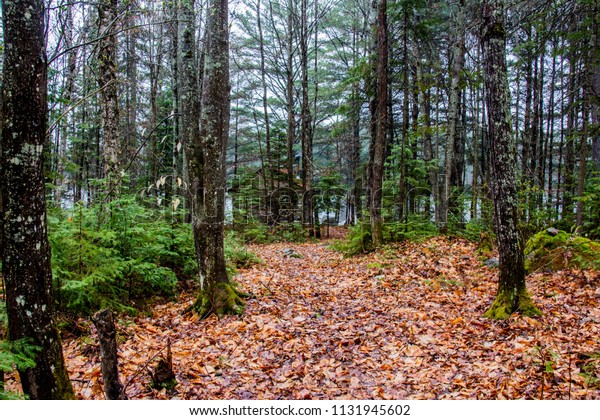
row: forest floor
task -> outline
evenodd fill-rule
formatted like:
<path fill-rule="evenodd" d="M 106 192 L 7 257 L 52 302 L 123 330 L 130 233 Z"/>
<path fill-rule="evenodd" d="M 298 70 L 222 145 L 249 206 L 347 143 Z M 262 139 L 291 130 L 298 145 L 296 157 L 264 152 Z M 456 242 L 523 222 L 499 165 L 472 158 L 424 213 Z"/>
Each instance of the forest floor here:
<path fill-rule="evenodd" d="M 122 377 L 130 399 L 506 399 L 529 398 L 558 399 L 600 399 L 600 367 L 597 359 L 589 359 L 589 355 L 600 350 L 600 272 L 568 270 L 556 273 L 537 273 L 528 277 L 528 288 L 544 317 L 534 319 L 514 315 L 505 321 L 492 321 L 481 317 L 494 299 L 498 269 L 486 267 L 476 256 L 475 246 L 465 240 L 437 237 L 418 243 L 403 243 L 367 255 L 347 258 L 329 248 L 327 241 L 303 244 L 280 244 L 249 246 L 265 263 L 240 271 L 236 279 L 241 289 L 254 293 L 242 317 L 209 318 L 203 321 L 181 312 L 195 299 L 193 293 L 184 293 L 177 301 L 154 307 L 151 316 L 122 318 L 118 326 Z M 103 398 L 98 350 L 93 336 L 64 339 L 65 356 L 79 399 Z M 173 366 L 179 384 L 171 391 L 150 389 L 150 372 L 159 356 L 164 354 L 168 339 L 172 344 Z M 290 250 L 299 255 L 290 257 Z"/>

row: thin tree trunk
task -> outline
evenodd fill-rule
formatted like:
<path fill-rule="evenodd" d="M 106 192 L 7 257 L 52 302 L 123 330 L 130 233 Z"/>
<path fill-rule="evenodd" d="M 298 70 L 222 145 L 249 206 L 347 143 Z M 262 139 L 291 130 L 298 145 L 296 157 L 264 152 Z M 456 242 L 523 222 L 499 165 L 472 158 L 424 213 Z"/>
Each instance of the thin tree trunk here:
<path fill-rule="evenodd" d="M 590 79 L 589 86 L 592 91 L 588 93 L 590 105 L 590 113 L 592 126 L 596 127 L 592 135 L 592 160 L 595 170 L 600 171 L 600 80 L 600 55 L 596 52 L 600 51 L 600 14 L 598 0 L 595 0 L 593 8 L 592 35 L 590 42 L 591 46 L 589 50 L 590 54 Z"/>
<path fill-rule="evenodd" d="M 116 22 L 118 18 L 118 0 L 100 0 L 98 4 L 98 32 L 103 38 L 99 41 L 97 58 L 98 62 L 97 82 L 100 88 L 100 104 L 102 112 L 102 129 L 104 168 L 104 175 L 105 181 L 104 190 L 107 201 L 118 195 L 119 169 L 119 116 L 117 74 L 117 59 Z"/>
<path fill-rule="evenodd" d="M 440 216 L 443 230 L 447 229 L 448 219 L 450 208 L 450 198 L 452 191 L 452 178 L 456 139 L 459 135 L 457 128 L 459 124 L 460 116 L 461 82 L 464 63 L 466 22 L 465 15 L 465 4 L 464 0 L 457 1 L 455 36 L 454 43 L 452 50 L 451 83 L 449 95 L 449 101 L 448 122 L 446 146 L 444 174 L 444 182 L 442 187 Z"/>
<path fill-rule="evenodd" d="M 61 123 L 61 128 L 60 142 L 56 158 L 57 162 L 56 175 L 55 204 L 58 208 L 61 206 L 65 189 L 64 183 L 65 179 L 65 169 L 66 153 L 68 140 L 69 126 L 71 119 L 70 115 L 72 111 L 64 113 Z M 63 108 L 65 110 L 72 106 L 71 102 L 74 89 L 77 66 L 77 50 L 73 49 L 67 55 L 67 77 L 64 90 L 64 100 L 65 104 Z M 70 49 L 74 43 L 73 32 L 73 20 L 72 5 L 66 5 L 66 13 L 64 33 L 65 41 L 65 48 Z"/>
<path fill-rule="evenodd" d="M 173 116 L 172 125 L 173 145 L 171 153 L 172 195 L 184 198 L 188 194 L 181 194 L 182 176 L 180 172 L 180 152 L 183 148 L 183 144 L 180 135 L 180 126 L 181 118 L 179 94 L 179 88 L 180 84 L 179 77 L 178 54 L 179 37 L 178 36 L 179 29 L 178 24 L 178 0 L 173 0 L 170 5 L 172 9 L 171 14 L 173 20 L 169 29 L 171 53 L 170 57 L 171 61 L 172 85 L 172 104 Z M 178 221 L 180 218 L 174 215 L 173 222 Z M 184 204 L 183 208 L 186 208 Z"/>
<path fill-rule="evenodd" d="M 311 116 L 308 89 L 308 21 L 307 0 L 301 0 L 300 35 L 300 59 L 302 83 L 301 135 L 302 151 L 302 173 L 303 195 L 303 225 L 308 228 L 310 236 L 314 236 L 314 218 L 312 193 L 313 169 L 313 141 Z"/>
<path fill-rule="evenodd" d="M 133 1 L 128 1 L 126 4 L 127 11 L 125 15 L 125 25 L 129 28 L 126 33 L 126 55 L 125 72 L 127 76 L 126 87 L 126 131 L 124 134 L 123 160 L 132 163 L 131 170 L 131 185 L 135 190 L 135 183 L 138 178 L 139 170 L 137 163 L 134 158 L 138 147 L 138 131 L 137 122 L 138 100 L 138 90 L 137 47 L 136 45 L 138 36 L 137 29 L 135 29 L 136 21 L 136 11 L 132 9 L 135 5 Z M 149 128 L 151 130 L 154 125 Z"/>
<path fill-rule="evenodd" d="M 267 197 L 269 192 L 272 192 L 274 187 L 273 168 L 271 145 L 271 134 L 269 116 L 268 107 L 267 84 L 266 79 L 265 58 L 264 43 L 262 26 L 261 5 L 261 1 L 257 0 L 257 6 L 256 13 L 259 38 L 260 60 L 260 65 L 262 88 L 263 90 L 262 101 L 265 125 L 265 140 L 267 160 L 267 165 L 266 170 L 268 171 L 269 185 L 265 184 L 265 188 L 267 188 Z"/>
<path fill-rule="evenodd" d="M 378 246 L 383 245 L 383 220 L 381 211 L 384 169 L 388 120 L 387 109 L 388 95 L 388 41 L 387 18 L 387 0 L 380 0 L 377 9 L 377 28 L 376 32 L 377 46 L 377 98 L 375 136 L 372 145 L 372 159 L 370 163 L 372 177 L 370 181 L 371 197 L 369 212 L 373 245 Z"/>
<path fill-rule="evenodd" d="M 564 146 L 563 185 L 562 210 L 562 218 L 565 223 L 570 224 L 573 220 L 573 203 L 574 181 L 574 168 L 575 164 L 574 151 L 574 138 L 576 127 L 576 88 L 576 66 L 575 59 L 572 55 L 570 59 L 570 63 L 568 89 L 567 120 L 565 142 Z"/>
<path fill-rule="evenodd" d="M 287 124 L 287 159 L 288 181 L 288 187 L 291 191 L 295 191 L 294 156 L 293 150 L 295 135 L 295 123 L 294 100 L 293 51 L 293 14 L 294 4 L 293 0 L 288 0 L 286 44 L 287 49 L 286 76 L 286 92 Z M 294 216 L 294 212 L 290 212 L 290 222 L 293 222 Z"/>
<path fill-rule="evenodd" d="M 547 152 L 545 153 L 547 157 L 548 174 L 547 183 L 547 192 L 548 196 L 547 201 L 547 208 L 551 215 L 553 214 L 553 163 L 554 141 L 554 118 L 555 96 L 556 68 L 556 64 L 557 60 L 554 52 L 556 48 L 556 41 L 555 39 L 552 51 L 552 66 L 550 86 L 550 96 L 548 106 L 546 137 L 547 139 Z M 554 218 L 552 215 L 550 219 Z"/>

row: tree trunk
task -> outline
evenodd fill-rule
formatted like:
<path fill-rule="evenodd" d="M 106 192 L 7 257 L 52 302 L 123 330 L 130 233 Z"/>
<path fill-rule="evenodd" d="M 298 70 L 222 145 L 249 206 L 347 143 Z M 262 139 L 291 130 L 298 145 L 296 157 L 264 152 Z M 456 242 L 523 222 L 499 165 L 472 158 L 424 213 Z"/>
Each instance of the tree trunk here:
<path fill-rule="evenodd" d="M 228 10 L 228 0 L 210 0 L 207 12 L 207 39 L 202 100 L 202 116 L 200 137 L 194 158 L 203 160 L 201 165 L 190 160 L 190 172 L 201 170 L 202 187 L 194 191 L 193 215 L 194 235 L 202 235 L 202 241 L 196 241 L 197 253 L 202 260 L 198 263 L 204 270 L 204 284 L 193 307 L 203 319 L 213 313 L 218 315 L 242 313 L 244 306 L 240 293 L 229 280 L 227 273 L 224 252 L 224 233 L 226 178 L 226 153 L 229 129 L 230 103 Z"/>
<path fill-rule="evenodd" d="M 173 139 L 173 143 L 171 159 L 172 191 L 173 197 L 179 196 L 183 199 L 187 194 L 182 194 L 180 189 L 182 184 L 180 168 L 180 150 L 184 147 L 180 135 L 180 125 L 181 117 L 179 95 L 179 85 L 180 87 L 179 77 L 178 52 L 179 38 L 178 34 L 179 30 L 177 19 L 178 15 L 178 0 L 172 0 L 171 6 L 172 8 L 171 14 L 173 21 L 169 29 L 171 54 L 170 52 L 172 81 L 172 93 L 173 127 L 172 131 Z M 181 219 L 174 213 L 173 222 L 178 221 Z"/>
<path fill-rule="evenodd" d="M 482 10 L 483 21 L 481 31 L 481 40 L 484 52 L 484 80 L 488 113 L 488 126 L 491 143 L 491 187 L 494 206 L 494 216 L 499 255 L 499 281 L 496 299 L 484 316 L 496 319 L 506 319 L 514 312 L 519 311 L 526 315 L 539 315 L 540 313 L 534 305 L 526 289 L 523 251 L 518 230 L 517 198 L 515 174 L 515 152 L 511 126 L 510 99 L 506 68 L 504 13 L 502 0 L 491 0 L 483 3 Z"/>
<path fill-rule="evenodd" d="M 293 52 L 293 11 L 294 3 L 292 0 L 288 0 L 286 44 L 287 49 L 286 76 L 286 97 L 287 119 L 287 159 L 288 181 L 288 187 L 290 191 L 294 191 L 295 184 L 294 180 L 295 176 L 294 171 L 294 154 L 293 150 L 295 135 L 294 91 Z M 294 222 L 294 212 L 290 212 L 290 222 Z"/>
<path fill-rule="evenodd" d="M 71 103 L 75 82 L 77 66 L 77 51 L 74 48 L 67 53 L 67 76 L 64 89 L 64 104 L 63 108 L 64 112 L 62 116 L 61 127 L 60 143 L 57 149 L 56 187 L 54 197 L 55 206 L 60 207 L 62 203 L 63 195 L 66 189 L 64 185 L 65 177 L 65 162 L 67 158 L 66 154 L 68 139 L 70 116 L 72 110 L 68 110 L 72 105 Z M 66 5 L 66 12 L 64 33 L 65 41 L 65 49 L 72 48 L 74 43 L 73 32 L 73 22 L 72 5 Z"/>
<path fill-rule="evenodd" d="M 456 17 L 456 33 L 452 50 L 451 63 L 451 83 L 449 97 L 448 124 L 446 146 L 444 176 L 444 182 L 442 187 L 440 217 L 443 230 L 447 229 L 448 219 L 448 214 L 450 210 L 450 199 L 452 187 L 453 164 L 455 160 L 455 145 L 460 136 L 458 130 L 460 122 L 461 82 L 464 63 L 466 22 L 465 17 L 465 5 L 464 0 L 460 0 L 457 4 Z"/>
<path fill-rule="evenodd" d="M 596 52 L 600 51 L 600 14 L 598 8 L 598 1 L 596 0 L 593 7 L 592 38 L 590 41 L 591 48 L 590 49 L 590 68 L 591 74 L 589 75 L 590 79 L 589 85 L 592 91 L 588 93 L 590 106 L 591 121 L 592 125 L 595 129 L 592 133 L 592 160 L 595 170 L 600 171 L 600 55 Z"/>
<path fill-rule="evenodd" d="M 303 225 L 308 229 L 310 236 L 314 236 L 314 219 L 312 194 L 313 168 L 313 144 L 311 114 L 309 101 L 308 70 L 308 19 L 307 0 L 301 0 L 300 35 L 300 55 L 302 96 L 301 117 L 301 135 L 302 157 L 303 210 Z"/>
<path fill-rule="evenodd" d="M 134 190 L 136 181 L 140 172 L 135 157 L 138 146 L 138 130 L 137 121 L 138 99 L 138 87 L 137 50 L 136 46 L 138 35 L 135 27 L 136 21 L 136 14 L 133 1 L 128 1 L 125 6 L 127 9 L 124 20 L 127 27 L 126 38 L 126 54 L 125 73 L 127 78 L 126 83 L 126 132 L 124 133 L 123 160 L 131 163 L 130 185 Z M 151 105 L 151 114 L 157 116 Z M 153 129 L 154 125 L 151 125 L 148 131 Z"/>
<path fill-rule="evenodd" d="M 562 209 L 562 219 L 565 224 L 570 225 L 573 221 L 573 212 L 574 176 L 575 159 L 574 142 L 575 133 L 577 125 L 576 123 L 577 107 L 576 66 L 574 54 L 571 54 L 569 66 L 569 76 L 567 102 L 567 117 L 566 130 L 564 144 L 563 186 Z"/>
<path fill-rule="evenodd" d="M 101 371 L 104 383 L 104 391 L 107 400 L 126 400 L 128 399 L 124 391 L 123 386 L 119 378 L 118 365 L 118 359 L 116 339 L 116 332 L 112 313 L 109 309 L 105 309 L 94 314 L 92 320 L 97 330 L 100 347 Z"/>
<path fill-rule="evenodd" d="M 98 4 L 98 32 L 102 38 L 99 40 L 97 58 L 98 62 L 97 81 L 100 89 L 100 104 L 102 112 L 102 123 L 104 170 L 104 177 L 105 181 L 104 190 L 107 201 L 118 195 L 117 189 L 120 175 L 119 170 L 119 116 L 117 76 L 117 56 L 116 23 L 118 16 L 118 0 L 100 0 Z"/>
<path fill-rule="evenodd" d="M 432 140 L 431 117 L 431 75 L 429 70 L 424 74 L 417 49 L 415 49 L 415 56 L 417 84 L 420 88 L 420 94 L 422 97 L 419 102 L 421 109 L 420 114 L 423 115 L 424 122 L 423 147 L 423 155 L 424 159 L 427 164 L 428 180 L 434 207 L 434 222 L 440 223 L 439 208 L 439 193 L 438 166 L 434 161 L 436 158 L 434 151 Z"/>
<path fill-rule="evenodd" d="M 372 142 L 370 169 L 371 173 L 370 186 L 371 193 L 369 205 L 370 220 L 373 245 L 378 246 L 383 245 L 383 220 L 381 210 L 383 191 L 383 181 L 387 134 L 388 114 L 388 84 L 387 80 L 388 64 L 388 43 L 387 20 L 387 0 L 380 0 L 377 9 L 377 23 L 376 28 L 377 50 L 377 104 L 376 109 L 375 132 Z"/>
<path fill-rule="evenodd" d="M 261 5 L 261 1 L 257 0 L 256 13 L 259 37 L 260 61 L 261 80 L 263 93 L 262 98 L 263 111 L 265 124 L 265 140 L 267 160 L 267 167 L 269 183 L 267 187 L 266 183 L 264 188 L 267 188 L 266 195 L 268 198 L 274 187 L 273 168 L 273 158 L 271 150 L 271 134 L 268 107 L 268 100 L 265 63 L 265 52 L 262 26 Z M 269 207 L 270 200 L 267 198 L 266 204 Z"/>
<path fill-rule="evenodd" d="M 35 357 L 36 367 L 19 370 L 23 391 L 33 399 L 74 399 L 74 394 L 64 363 L 59 333 L 53 319 L 54 307 L 50 250 L 47 234 L 46 209 L 43 167 L 48 112 L 47 105 L 47 67 L 45 29 L 46 10 L 42 0 L 4 0 L 2 9 L 4 38 L 11 41 L 4 44 L 3 102 L 2 106 L 3 126 L 1 144 L 0 173 L 1 193 L 3 205 L 2 241 L 2 273 L 4 277 L 10 340 L 27 339 L 40 348 Z"/>

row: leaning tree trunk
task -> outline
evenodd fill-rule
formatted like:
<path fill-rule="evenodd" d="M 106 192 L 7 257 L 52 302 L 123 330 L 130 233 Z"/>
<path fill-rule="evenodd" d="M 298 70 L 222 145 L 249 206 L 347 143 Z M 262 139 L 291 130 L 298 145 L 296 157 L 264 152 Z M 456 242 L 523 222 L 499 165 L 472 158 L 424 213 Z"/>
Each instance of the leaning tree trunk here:
<path fill-rule="evenodd" d="M 201 259 L 200 264 L 204 271 L 203 287 L 193 307 L 203 318 L 213 313 L 218 315 L 231 314 L 240 314 L 245 306 L 240 294 L 229 280 L 226 269 L 224 253 L 224 233 L 226 178 L 226 154 L 229 126 L 230 104 L 228 12 L 228 0 L 211 0 L 207 12 L 207 42 L 205 59 L 200 140 L 196 159 L 202 155 L 203 161 L 201 165 L 203 188 L 194 192 L 193 215 L 194 235 L 202 234 L 203 240 L 195 243 L 201 246 L 197 253 Z M 202 203 L 196 201 L 201 196 L 205 197 Z"/>
<path fill-rule="evenodd" d="M 488 112 L 488 126 L 491 145 L 491 187 L 494 206 L 494 215 L 499 254 L 499 281 L 496 299 L 484 316 L 496 319 L 504 319 L 510 316 L 513 312 L 518 311 L 526 315 L 540 315 L 539 311 L 534 305 L 526 289 L 523 251 L 517 227 L 517 198 L 515 174 L 515 149 L 511 129 L 510 97 L 506 69 L 504 14 L 502 0 L 491 0 L 483 3 L 482 10 L 483 21 L 481 33 L 481 40 L 484 52 L 484 82 Z"/>
<path fill-rule="evenodd" d="M 10 340 L 26 339 L 40 348 L 35 357 L 36 367 L 19 370 L 23 391 L 33 399 L 74 399 L 74 394 L 64 363 L 59 333 L 53 319 L 54 307 L 50 251 L 47 235 L 44 177 L 44 148 L 47 126 L 47 61 L 45 47 L 45 2 L 38 0 L 4 0 L 2 9 L 4 34 L 5 40 L 11 40 L 4 44 L 5 53 L 3 84 L 3 126 L 1 142 L 0 179 L 3 205 L 2 222 L 2 269 L 5 285 Z"/>

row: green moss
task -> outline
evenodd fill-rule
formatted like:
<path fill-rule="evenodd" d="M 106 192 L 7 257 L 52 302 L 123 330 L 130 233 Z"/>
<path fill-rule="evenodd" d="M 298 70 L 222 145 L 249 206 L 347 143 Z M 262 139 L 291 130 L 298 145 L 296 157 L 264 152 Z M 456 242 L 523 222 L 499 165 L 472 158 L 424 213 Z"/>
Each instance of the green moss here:
<path fill-rule="evenodd" d="M 515 300 L 513 294 L 507 291 L 499 291 L 491 307 L 484 313 L 484 317 L 497 320 L 503 320 L 509 318 L 512 314 L 516 312 L 520 313 L 524 316 L 533 317 L 541 316 L 543 314 L 535 305 L 526 290 L 519 291 Z"/>
<path fill-rule="evenodd" d="M 526 245 L 525 251 L 525 267 L 528 273 L 544 268 L 556 271 L 568 268 L 585 268 L 600 269 L 600 243 L 589 240 L 589 239 L 573 235 L 561 230 L 553 231 L 557 234 L 553 235 L 547 229 L 531 237 Z"/>
<path fill-rule="evenodd" d="M 479 242 L 476 251 L 479 257 L 483 260 L 491 258 L 493 254 L 494 245 L 491 236 L 485 232 L 481 232 Z"/>
<path fill-rule="evenodd" d="M 242 315 L 245 305 L 243 298 L 250 296 L 239 291 L 233 283 L 227 282 L 220 282 L 213 288 L 202 290 L 194 303 L 190 308 L 186 309 L 186 313 L 191 310 L 197 313 L 202 320 L 213 314 L 215 314 L 220 317 L 226 315 Z"/>

